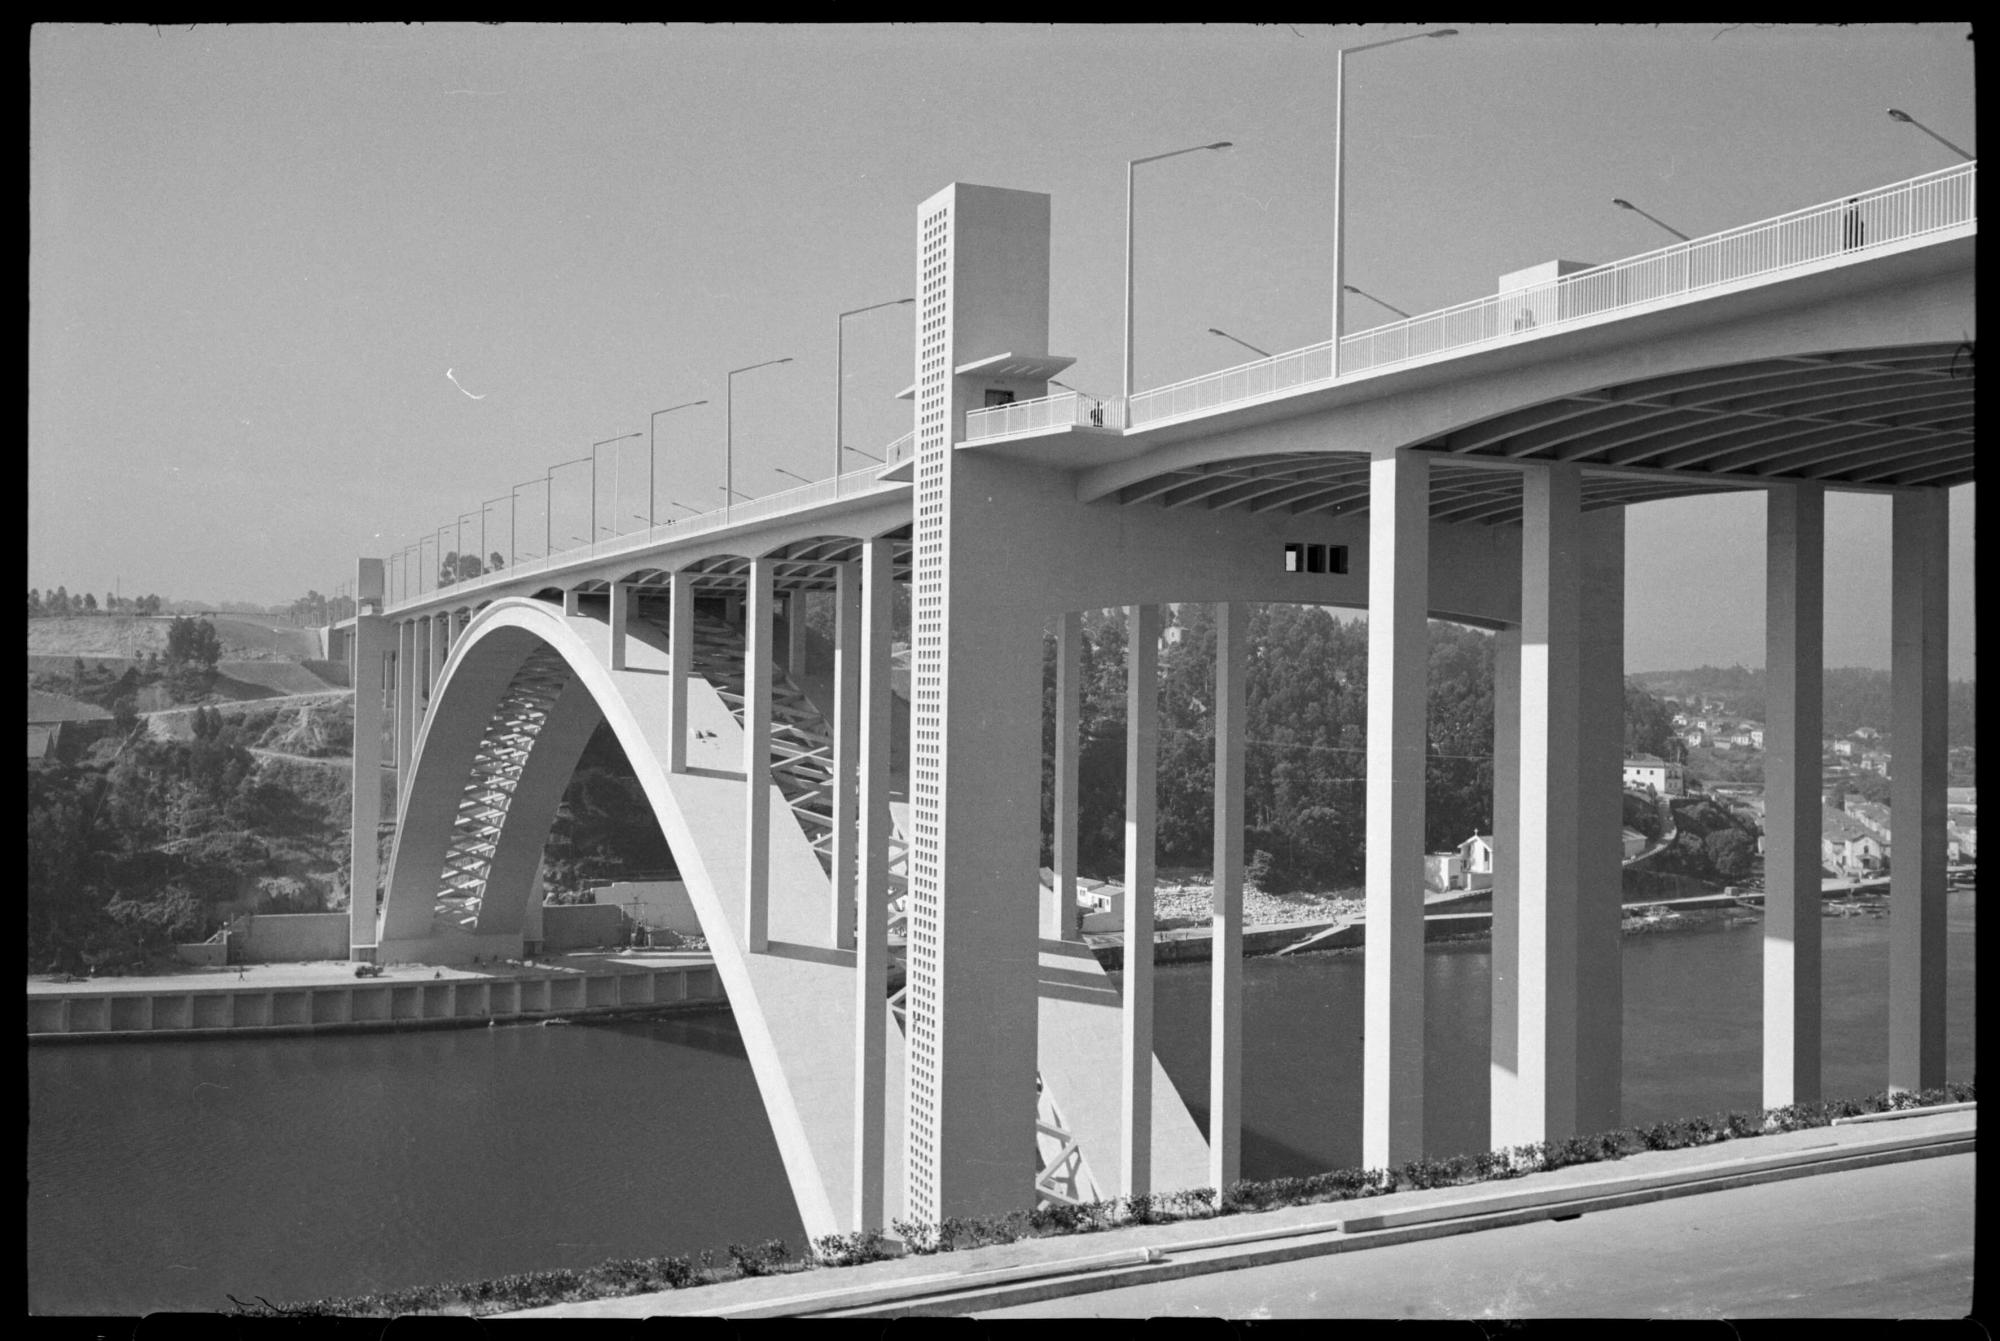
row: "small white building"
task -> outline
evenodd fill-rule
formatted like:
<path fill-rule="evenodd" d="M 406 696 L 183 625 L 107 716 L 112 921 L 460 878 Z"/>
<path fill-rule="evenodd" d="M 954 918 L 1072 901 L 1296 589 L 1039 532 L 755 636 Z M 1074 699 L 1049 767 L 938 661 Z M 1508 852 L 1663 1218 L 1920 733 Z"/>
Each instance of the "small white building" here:
<path fill-rule="evenodd" d="M 1643 833 L 1629 826 L 1624 826 L 1621 835 L 1623 861 L 1630 861 L 1646 849 L 1649 841 Z"/>
<path fill-rule="evenodd" d="M 1850 879 L 1879 873 L 1884 869 L 1885 855 L 1880 841 L 1855 820 L 1841 811 L 1822 806 L 1822 865 L 1837 876 Z"/>
<path fill-rule="evenodd" d="M 1657 795 L 1676 796 L 1684 794 L 1683 770 L 1681 765 L 1663 760 L 1651 755 L 1640 755 L 1623 760 L 1623 780 L 1626 787 L 1648 787 Z"/>
<path fill-rule="evenodd" d="M 1461 861 L 1466 887 L 1491 885 L 1494 869 L 1493 835 L 1474 834 L 1459 845 L 1456 851 Z"/>
<path fill-rule="evenodd" d="M 1464 887 L 1465 859 L 1461 852 L 1455 850 L 1447 852 L 1425 854 L 1425 880 L 1427 889 L 1442 891 Z"/>

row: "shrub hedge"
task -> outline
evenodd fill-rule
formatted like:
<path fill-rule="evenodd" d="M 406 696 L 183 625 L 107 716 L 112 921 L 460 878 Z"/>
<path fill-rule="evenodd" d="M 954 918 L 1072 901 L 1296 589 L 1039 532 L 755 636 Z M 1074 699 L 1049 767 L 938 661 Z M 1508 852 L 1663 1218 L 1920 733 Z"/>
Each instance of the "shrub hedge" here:
<path fill-rule="evenodd" d="M 858 1264 L 901 1256 L 959 1251 L 1031 1238 L 1088 1233 L 1121 1227 L 1365 1198 L 1397 1191 L 1461 1185 L 1622 1158 L 1642 1151 L 1679 1149 L 1736 1139 L 1826 1126 L 1838 1118 L 1977 1100 L 1974 1081 L 1920 1091 L 1790 1105 L 1748 1114 L 1735 1111 L 1446 1158 L 1422 1157 L 1391 1170 L 1347 1168 L 1304 1177 L 1238 1181 L 1220 1193 L 1204 1188 L 1017 1211 L 1001 1217 L 949 1218 L 937 1224 L 893 1220 L 900 1246 L 878 1229 L 819 1237 L 805 1256 L 793 1259 L 782 1239 L 726 1247 L 728 1265 L 716 1265 L 711 1254 L 612 1260 L 587 1269 L 519 1273 L 492 1280 L 439 1285 L 296 1304 L 248 1303 L 229 1295 L 240 1313 L 259 1316 L 395 1316 L 412 1313 L 495 1313 L 559 1303 L 686 1288 L 744 1277 Z"/>

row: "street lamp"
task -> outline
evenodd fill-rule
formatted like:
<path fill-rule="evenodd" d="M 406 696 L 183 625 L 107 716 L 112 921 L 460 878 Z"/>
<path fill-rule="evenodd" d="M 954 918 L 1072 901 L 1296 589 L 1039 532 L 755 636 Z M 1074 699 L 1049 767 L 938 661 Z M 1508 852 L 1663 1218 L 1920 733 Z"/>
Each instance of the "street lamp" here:
<path fill-rule="evenodd" d="M 1612 202 L 1617 207 L 1638 214 L 1683 241 L 1691 241 L 1690 236 L 1676 229 L 1628 201 L 1621 198 L 1614 198 Z"/>
<path fill-rule="evenodd" d="M 1410 319 L 1410 314 L 1406 311 L 1384 301 L 1352 284 L 1344 284 L 1343 287 L 1346 292 L 1367 298 L 1378 305 L 1406 319 Z"/>
<path fill-rule="evenodd" d="M 844 463 L 844 448 L 842 419 L 844 380 L 844 322 L 847 317 L 888 307 L 914 304 L 913 296 L 897 300 L 891 300 L 839 313 L 837 319 L 835 423 L 836 453 L 835 472 L 836 482 L 843 471 Z"/>
<path fill-rule="evenodd" d="M 1330 372 L 1337 377 L 1340 369 L 1340 345 L 1345 310 L 1344 263 L 1345 89 L 1344 66 L 1348 55 L 1421 38 L 1457 36 L 1457 29 L 1445 28 L 1342 49 L 1336 55 L 1335 86 L 1333 245 L 1333 303 L 1330 357 Z"/>
<path fill-rule="evenodd" d="M 814 482 L 805 477 L 782 467 L 773 467 L 774 471 L 807 484 Z"/>
<path fill-rule="evenodd" d="M 1208 332 L 1231 341 L 1263 357 L 1272 357 L 1268 352 L 1221 329 L 1210 327 Z"/>
<path fill-rule="evenodd" d="M 726 486 L 720 486 L 720 490 L 726 494 L 735 497 L 741 497 L 748 501 L 754 501 L 754 496 L 733 489 Z"/>
<path fill-rule="evenodd" d="M 620 441 L 641 436 L 637 431 L 593 443 L 591 457 L 592 470 L 591 477 L 591 514 L 590 543 L 594 550 L 599 530 L 596 519 L 597 483 L 597 451 L 601 446 Z M 615 481 L 614 486 L 614 494 L 618 493 Z"/>
<path fill-rule="evenodd" d="M 671 506 L 679 508 L 693 515 L 699 516 L 704 514 L 699 510 L 671 499 L 667 500 Z"/>
<path fill-rule="evenodd" d="M 1975 156 L 1971 154 L 1939 135 L 1907 113 L 1891 107 L 1886 114 L 1896 121 L 1912 125 L 1958 154 L 1966 161 L 1974 161 Z"/>
<path fill-rule="evenodd" d="M 649 421 L 648 437 L 649 443 L 649 499 L 647 519 L 649 531 L 654 526 L 654 494 L 656 469 L 654 431 L 658 417 L 678 410 L 709 403 L 705 398 L 652 412 Z"/>
<path fill-rule="evenodd" d="M 458 581 L 465 567 L 463 548 L 463 523 L 466 518 L 476 514 L 459 514 L 457 521 L 456 571 L 453 575 L 454 582 Z M 483 556 L 480 564 L 483 571 Z M 483 529 L 483 513 L 481 513 L 482 526 Z"/>
<path fill-rule="evenodd" d="M 529 487 L 538 482 L 546 484 L 546 480 L 542 481 L 531 480 L 514 485 L 510 490 L 510 531 L 509 562 L 511 566 L 518 566 L 518 559 L 516 543 L 516 526 L 518 511 L 518 489 L 525 487 Z"/>
<path fill-rule="evenodd" d="M 593 493 L 594 491 L 594 456 L 557 463 L 545 470 L 545 544 L 544 559 L 553 554 L 552 537 L 552 517 L 553 509 L 552 478 L 554 470 L 589 461 L 593 463 Z M 593 521 L 594 519 L 594 496 L 593 498 Z"/>
<path fill-rule="evenodd" d="M 486 519 L 487 511 L 495 504 L 504 498 L 511 499 L 511 495 L 483 501 L 480 515 L 481 523 L 481 564 L 484 569 L 489 551 L 487 546 L 486 527 Z M 511 564 L 511 542 L 509 563 Z"/>
<path fill-rule="evenodd" d="M 860 449 L 847 446 L 845 450 L 852 453 L 861 455 L 865 458 L 880 464 L 885 464 L 883 459 L 873 454 Z"/>
<path fill-rule="evenodd" d="M 749 497 L 748 495 L 739 495 L 733 488 L 733 378 L 741 373 L 794 361 L 789 357 L 770 360 L 729 371 L 726 376 L 726 451 L 725 474 L 725 511 L 726 517 L 732 505 L 730 495 Z"/>
<path fill-rule="evenodd" d="M 1132 352 L 1134 321 L 1133 242 L 1133 226 L 1134 170 L 1137 166 L 1194 152 L 1232 148 L 1232 141 L 1218 141 L 1127 161 L 1126 188 L 1126 220 L 1124 286 L 1124 344 L 1122 397 L 1128 402 L 1132 392 L 1133 368 Z"/>

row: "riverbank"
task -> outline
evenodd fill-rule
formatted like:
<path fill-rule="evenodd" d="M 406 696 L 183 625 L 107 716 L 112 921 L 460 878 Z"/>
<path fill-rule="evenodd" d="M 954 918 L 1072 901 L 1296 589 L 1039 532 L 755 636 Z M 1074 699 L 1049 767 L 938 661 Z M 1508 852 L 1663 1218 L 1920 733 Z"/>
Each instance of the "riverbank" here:
<path fill-rule="evenodd" d="M 727 998 L 709 955 L 667 952 L 610 952 L 468 967 L 391 966 L 375 977 L 358 978 L 349 963 L 271 964 L 78 981 L 30 978 L 27 993 L 27 1030 L 30 1043 L 249 1036 L 531 1024 L 654 1012 L 727 1010 Z"/>

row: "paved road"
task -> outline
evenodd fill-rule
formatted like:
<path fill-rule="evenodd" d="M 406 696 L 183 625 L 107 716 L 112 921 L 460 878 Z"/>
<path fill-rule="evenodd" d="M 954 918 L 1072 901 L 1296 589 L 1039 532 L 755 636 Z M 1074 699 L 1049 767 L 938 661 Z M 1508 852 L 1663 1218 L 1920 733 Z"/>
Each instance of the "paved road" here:
<path fill-rule="evenodd" d="M 979 1315 L 997 1317 L 1159 1317 L 1215 1315 L 1237 1318 L 1492 1318 L 1541 1316 L 1658 1318 L 1825 1317 L 1960 1317 L 1970 1311 L 1973 1279 L 1973 1154 L 1902 1163 L 1701 1195 L 1546 1222 L 1048 1301 Z"/>

